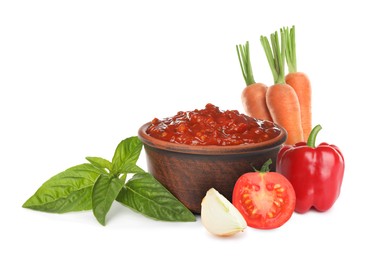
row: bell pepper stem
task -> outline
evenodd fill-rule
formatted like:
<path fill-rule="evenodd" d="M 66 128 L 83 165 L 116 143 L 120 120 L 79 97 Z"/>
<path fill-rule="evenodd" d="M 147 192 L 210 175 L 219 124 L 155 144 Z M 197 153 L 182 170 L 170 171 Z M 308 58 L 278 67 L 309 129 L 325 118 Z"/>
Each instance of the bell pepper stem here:
<path fill-rule="evenodd" d="M 307 141 L 307 146 L 314 148 L 316 147 L 316 139 L 318 132 L 322 129 L 321 125 L 317 125 L 312 129 Z"/>

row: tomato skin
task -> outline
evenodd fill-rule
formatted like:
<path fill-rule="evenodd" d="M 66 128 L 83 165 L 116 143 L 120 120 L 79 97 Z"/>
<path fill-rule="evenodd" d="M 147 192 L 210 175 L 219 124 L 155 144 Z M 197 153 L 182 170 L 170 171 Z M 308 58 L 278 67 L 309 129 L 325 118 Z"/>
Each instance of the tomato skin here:
<path fill-rule="evenodd" d="M 294 189 L 290 182 L 282 175 L 276 172 L 250 172 L 242 175 L 237 181 L 233 190 L 232 203 L 241 213 L 250 227 L 261 229 L 272 229 L 280 227 L 290 219 L 295 209 L 296 198 Z"/>

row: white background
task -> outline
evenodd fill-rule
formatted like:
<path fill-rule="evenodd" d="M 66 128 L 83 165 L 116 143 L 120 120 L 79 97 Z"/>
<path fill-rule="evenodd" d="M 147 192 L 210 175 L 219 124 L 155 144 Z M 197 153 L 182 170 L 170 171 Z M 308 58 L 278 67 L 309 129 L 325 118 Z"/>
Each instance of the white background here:
<path fill-rule="evenodd" d="M 137 255 L 141 259 L 157 258 L 174 259 L 204 259 L 205 254 L 216 259 L 244 257 L 250 259 L 327 259 L 351 257 L 366 259 L 380 259 L 379 236 L 381 229 L 380 222 L 379 121 L 380 101 L 376 90 L 380 88 L 380 15 L 374 1 L 320 1 L 316 4 L 306 1 L 93 1 L 0 1 L 0 154 L 1 161 L 0 216 L 1 259 L 93 259 L 128 259 Z M 223 239 L 212 236 L 202 226 L 199 218 L 194 223 L 170 223 L 150 220 L 114 202 L 104 226 L 99 225 L 91 212 L 51 214 L 24 209 L 22 205 L 45 180 L 69 167 L 85 162 L 85 156 L 98 156 L 111 159 L 116 146 L 122 139 L 136 134 L 139 126 L 155 117 L 171 116 L 178 111 L 203 108 L 208 101 L 224 109 L 237 109 L 243 113 L 240 97 L 244 85 L 234 45 L 250 40 L 255 81 L 272 85 L 273 79 L 259 40 L 260 35 L 268 35 L 281 27 L 296 25 L 298 69 L 309 75 L 313 89 L 313 123 L 324 126 L 316 141 L 333 143 L 340 147 L 347 162 L 341 195 L 332 209 L 325 213 L 294 214 L 285 225 L 275 230 L 262 231 L 249 228 L 232 238 Z M 139 165 L 146 168 L 143 152 Z"/>

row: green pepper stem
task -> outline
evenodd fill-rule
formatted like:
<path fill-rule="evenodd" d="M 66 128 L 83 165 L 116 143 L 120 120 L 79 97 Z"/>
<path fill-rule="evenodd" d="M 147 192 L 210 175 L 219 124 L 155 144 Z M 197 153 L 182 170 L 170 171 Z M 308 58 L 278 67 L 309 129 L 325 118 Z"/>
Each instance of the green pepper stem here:
<path fill-rule="evenodd" d="M 317 125 L 312 129 L 307 141 L 307 146 L 314 148 L 316 147 L 315 142 L 316 144 L 316 139 L 318 132 L 322 129 L 321 125 Z"/>

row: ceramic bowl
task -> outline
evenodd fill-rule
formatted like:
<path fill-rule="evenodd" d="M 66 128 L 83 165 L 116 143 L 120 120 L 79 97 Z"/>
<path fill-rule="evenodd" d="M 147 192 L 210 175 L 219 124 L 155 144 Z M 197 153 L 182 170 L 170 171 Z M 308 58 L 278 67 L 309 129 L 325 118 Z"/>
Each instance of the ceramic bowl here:
<path fill-rule="evenodd" d="M 176 197 L 189 209 L 194 213 L 199 214 L 201 211 L 201 202 L 208 189 L 214 188 L 231 201 L 233 189 L 236 181 L 243 173 L 255 171 L 252 168 L 259 169 L 270 157 L 273 163 L 270 166 L 270 170 L 275 171 L 276 159 L 279 150 L 287 137 L 287 132 L 280 126 L 276 125 L 281 131 L 280 135 L 270 140 L 264 142 L 251 144 L 224 146 L 211 145 L 205 146 L 190 145 L 173 143 L 157 139 L 147 134 L 146 131 L 151 122 L 149 122 L 140 127 L 138 134 L 139 139 L 143 142 L 146 158 L 148 170 L 152 175 Z"/>

